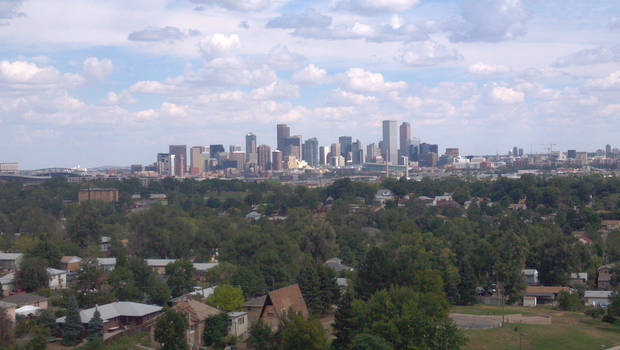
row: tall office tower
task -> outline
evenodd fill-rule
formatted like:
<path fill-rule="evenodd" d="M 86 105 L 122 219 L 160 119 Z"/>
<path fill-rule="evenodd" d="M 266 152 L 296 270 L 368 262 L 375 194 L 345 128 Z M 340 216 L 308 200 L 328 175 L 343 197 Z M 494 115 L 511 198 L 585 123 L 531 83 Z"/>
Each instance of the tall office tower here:
<path fill-rule="evenodd" d="M 271 150 L 270 146 L 266 145 L 260 145 L 257 149 L 257 163 L 260 169 L 264 171 L 272 169 L 271 168 Z"/>
<path fill-rule="evenodd" d="M 518 148 L 519 147 L 515 146 L 512 149 L 512 153 L 513 157 L 517 157 L 518 155 Z"/>
<path fill-rule="evenodd" d="M 367 162 L 371 163 L 376 161 L 376 158 L 379 152 L 377 145 L 374 143 L 372 143 L 368 145 L 366 149 L 366 162 Z"/>
<path fill-rule="evenodd" d="M 610 158 L 612 154 L 612 149 L 610 144 L 607 144 L 605 147 L 605 154 L 606 158 Z"/>
<path fill-rule="evenodd" d="M 282 152 L 278 150 L 274 150 L 272 153 L 272 158 L 271 169 L 274 171 L 282 171 L 283 169 L 283 163 Z"/>
<path fill-rule="evenodd" d="M 431 145 L 425 142 L 424 142 L 419 145 L 419 155 L 420 155 L 431 152 L 430 147 L 431 149 Z"/>
<path fill-rule="evenodd" d="M 202 155 L 205 151 L 206 146 L 194 146 L 190 148 L 190 171 L 193 175 L 197 174 L 201 174 L 204 170 L 204 160 Z"/>
<path fill-rule="evenodd" d="M 229 145 L 229 153 L 238 152 L 242 151 L 241 150 L 241 146 L 233 145 Z"/>
<path fill-rule="evenodd" d="M 330 149 L 330 157 L 334 157 L 340 155 L 341 155 L 341 145 L 338 143 L 332 143 Z"/>
<path fill-rule="evenodd" d="M 225 152 L 225 149 L 223 145 L 221 144 L 214 144 L 209 146 L 210 154 L 210 158 L 215 159 L 219 159 L 219 154 Z"/>
<path fill-rule="evenodd" d="M 308 139 L 304 142 L 303 151 L 304 156 L 303 160 L 306 161 L 309 166 L 314 167 L 318 167 L 319 163 L 319 150 L 318 141 L 316 137 Z"/>
<path fill-rule="evenodd" d="M 245 139 L 245 143 L 246 162 L 251 163 L 257 163 L 257 142 L 256 135 L 250 132 L 250 133 L 246 134 Z"/>
<path fill-rule="evenodd" d="M 362 143 L 358 140 L 355 141 L 357 142 L 353 142 L 351 147 L 352 159 L 352 164 L 362 164 L 364 161 L 364 154 L 363 147 Z"/>
<path fill-rule="evenodd" d="M 397 149 L 398 145 L 396 144 L 398 136 L 397 126 L 397 122 L 394 120 L 383 120 L 383 149 L 386 159 L 389 164 L 397 164 L 398 160 L 398 151 Z"/>
<path fill-rule="evenodd" d="M 341 151 L 340 155 L 341 155 L 347 159 L 347 155 L 352 151 L 351 146 L 352 148 L 352 137 L 350 136 L 341 136 L 339 137 L 340 151 Z"/>
<path fill-rule="evenodd" d="M 429 147 L 429 151 L 438 155 L 439 154 L 438 149 L 438 144 L 430 144 Z"/>
<path fill-rule="evenodd" d="M 175 155 L 168 153 L 157 153 L 157 174 L 164 176 L 174 176 L 175 166 L 174 167 L 175 159 Z"/>
<path fill-rule="evenodd" d="M 175 159 L 174 166 L 175 176 L 184 177 L 186 169 L 187 148 L 186 145 L 169 145 L 169 153 L 175 155 Z"/>
<path fill-rule="evenodd" d="M 576 150 L 567 150 L 567 158 L 570 159 L 576 159 L 576 152 L 577 154 Z"/>
<path fill-rule="evenodd" d="M 326 147 L 324 146 L 320 146 L 319 149 L 319 164 L 322 165 L 327 165 L 327 153 L 329 153 L 326 149 Z"/>
<path fill-rule="evenodd" d="M 285 124 L 277 124 L 277 150 L 283 151 L 284 149 L 284 139 L 290 137 L 290 128 Z"/>
<path fill-rule="evenodd" d="M 401 156 L 405 156 L 409 157 L 409 146 L 411 143 L 411 125 L 407 122 L 403 122 L 400 127 L 400 144 L 399 153 Z"/>
<path fill-rule="evenodd" d="M 519 148 L 518 151 L 518 156 L 521 157 L 522 157 L 524 153 L 523 148 Z"/>
<path fill-rule="evenodd" d="M 289 156 L 295 156 L 298 160 L 301 159 L 301 154 L 302 144 L 300 135 L 293 136 L 287 137 L 282 140 L 282 149 L 278 149 L 282 152 L 283 159 Z"/>

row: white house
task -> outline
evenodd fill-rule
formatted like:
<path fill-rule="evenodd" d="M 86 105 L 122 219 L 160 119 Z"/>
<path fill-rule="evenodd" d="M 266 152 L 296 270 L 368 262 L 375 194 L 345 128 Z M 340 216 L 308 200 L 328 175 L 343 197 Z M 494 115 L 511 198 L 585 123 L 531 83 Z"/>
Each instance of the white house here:
<path fill-rule="evenodd" d="M 525 282 L 529 285 L 538 285 L 539 283 L 539 274 L 537 270 L 535 269 L 523 269 L 522 272 L 522 277 Z"/>
<path fill-rule="evenodd" d="M 52 290 L 59 289 L 63 289 L 67 288 L 67 271 L 51 268 L 46 268 L 49 280 L 49 288 Z"/>
<path fill-rule="evenodd" d="M 105 271 L 113 271 L 115 268 L 116 262 L 116 258 L 97 258 L 97 266 Z"/>
<path fill-rule="evenodd" d="M 389 189 L 379 189 L 376 194 L 375 197 L 375 201 L 382 204 L 386 201 L 395 199 L 395 196 L 393 192 Z"/>
<path fill-rule="evenodd" d="M 15 290 L 15 274 L 16 273 L 12 272 L 0 277 L 0 285 L 2 286 L 2 290 L 4 294 L 5 295 L 0 295 L 0 297 L 7 296 L 12 292 Z"/>
<path fill-rule="evenodd" d="M 231 324 L 229 328 L 229 334 L 238 338 L 244 338 L 248 331 L 248 316 L 247 312 L 229 312 L 228 314 Z"/>
<path fill-rule="evenodd" d="M 611 297 L 614 291 L 585 291 L 584 296 L 584 301 L 586 306 L 597 307 L 595 306 L 607 307 L 611 302 Z"/>

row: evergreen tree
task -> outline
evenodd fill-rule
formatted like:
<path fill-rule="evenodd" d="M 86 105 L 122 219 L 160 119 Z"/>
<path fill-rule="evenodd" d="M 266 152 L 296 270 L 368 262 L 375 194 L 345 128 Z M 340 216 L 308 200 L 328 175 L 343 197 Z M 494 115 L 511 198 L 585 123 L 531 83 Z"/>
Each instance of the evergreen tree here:
<path fill-rule="evenodd" d="M 75 297 L 71 297 L 69 303 L 67 310 L 63 332 L 63 337 L 62 344 L 66 346 L 74 346 L 80 343 L 82 339 L 82 333 L 84 329 L 81 320 Z"/>
<path fill-rule="evenodd" d="M 104 327 L 99 310 L 97 307 L 91 319 L 88 324 L 88 337 L 89 341 L 96 339 L 103 339 L 103 329 Z"/>
<path fill-rule="evenodd" d="M 333 324 L 334 334 L 337 338 L 331 343 L 334 350 L 343 350 L 347 348 L 351 342 L 354 332 L 352 305 L 353 298 L 350 292 L 346 292 L 341 299 L 338 305 L 338 309 L 335 315 L 335 320 Z"/>
<path fill-rule="evenodd" d="M 162 344 L 161 350 L 185 350 L 188 348 L 185 333 L 188 326 L 188 321 L 184 314 L 169 309 L 157 320 L 155 331 L 155 340 Z"/>
<path fill-rule="evenodd" d="M 299 272 L 297 279 L 299 286 L 310 313 L 314 315 L 320 315 L 323 310 L 323 304 L 321 298 L 321 283 L 315 264 L 309 264 Z"/>
<path fill-rule="evenodd" d="M 57 330 L 57 325 L 56 320 L 52 314 L 47 310 L 43 310 L 40 315 L 38 319 L 38 323 L 41 327 L 49 329 L 51 335 L 55 335 Z"/>
<path fill-rule="evenodd" d="M 367 253 L 360 267 L 355 285 L 355 291 L 362 299 L 366 299 L 379 290 L 389 288 L 393 273 L 392 274 L 393 267 L 391 262 L 385 251 L 378 247 L 372 247 Z"/>
<path fill-rule="evenodd" d="M 222 313 L 217 315 L 212 316 L 207 319 L 205 325 L 205 330 L 203 336 L 205 345 L 214 347 L 217 349 L 222 349 L 225 345 L 225 338 L 228 333 L 228 328 L 230 324 L 230 319 L 226 313 Z"/>
<path fill-rule="evenodd" d="M 257 350 L 268 350 L 272 349 L 272 344 L 274 340 L 274 335 L 272 332 L 270 327 L 261 320 L 250 327 L 250 334 L 248 342 Z"/>

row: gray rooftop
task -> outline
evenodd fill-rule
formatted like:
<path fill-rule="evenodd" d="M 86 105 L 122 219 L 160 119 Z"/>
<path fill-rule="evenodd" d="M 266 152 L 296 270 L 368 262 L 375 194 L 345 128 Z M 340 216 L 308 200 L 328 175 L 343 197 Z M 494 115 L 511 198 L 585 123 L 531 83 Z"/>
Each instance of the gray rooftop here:
<path fill-rule="evenodd" d="M 0 260 L 6 260 L 13 261 L 23 257 L 23 254 L 21 253 L 0 253 Z"/>
<path fill-rule="evenodd" d="M 177 261 L 175 260 L 177 259 L 146 259 L 146 263 L 148 266 L 155 267 L 164 267 Z"/>
<path fill-rule="evenodd" d="M 142 317 L 162 310 L 162 306 L 144 304 L 132 302 L 115 302 L 113 303 L 107 304 L 80 311 L 80 316 L 82 323 L 86 324 L 91 320 L 96 309 L 98 309 L 104 322 L 107 322 L 108 320 L 123 316 L 126 317 Z M 65 323 L 65 316 L 57 319 L 57 323 Z"/>
<path fill-rule="evenodd" d="M 585 291 L 584 296 L 586 298 L 610 298 L 613 293 L 613 291 L 598 291 L 595 290 L 591 291 Z"/>
<path fill-rule="evenodd" d="M 30 293 L 22 293 L 16 294 L 2 299 L 2 301 L 18 305 L 19 306 L 26 305 L 47 300 L 47 298 L 36 294 Z"/>
<path fill-rule="evenodd" d="M 100 265 L 116 265 L 116 258 L 97 258 L 97 263 Z"/>
<path fill-rule="evenodd" d="M 218 265 L 218 263 L 193 263 L 193 267 L 198 271 L 207 271 L 212 268 Z"/>

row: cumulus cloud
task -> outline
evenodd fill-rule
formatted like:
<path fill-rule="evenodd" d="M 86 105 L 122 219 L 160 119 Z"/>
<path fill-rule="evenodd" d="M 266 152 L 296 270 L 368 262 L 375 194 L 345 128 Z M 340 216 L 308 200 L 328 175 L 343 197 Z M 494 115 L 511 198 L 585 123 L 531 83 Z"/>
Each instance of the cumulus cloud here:
<path fill-rule="evenodd" d="M 0 61 L 0 86 L 3 85 L 15 90 L 15 92 L 23 90 L 38 89 L 46 89 L 73 88 L 83 83 L 84 79 L 80 76 L 76 74 L 67 73 L 63 74 L 53 67 L 40 67 L 33 63 L 22 61 Z"/>
<path fill-rule="evenodd" d="M 269 51 L 268 58 L 268 62 L 270 66 L 278 70 L 285 70 L 294 69 L 300 66 L 306 58 L 302 55 L 291 51 L 284 45 L 276 45 Z"/>
<path fill-rule="evenodd" d="M 616 30 L 620 29 L 620 17 L 617 17 L 615 16 L 611 18 L 608 25 L 610 30 Z"/>
<path fill-rule="evenodd" d="M 83 68 L 85 76 L 90 80 L 99 81 L 103 80 L 106 76 L 112 73 L 114 69 L 114 66 L 111 60 L 106 58 L 102 59 L 101 60 L 95 57 L 89 57 L 83 61 Z"/>
<path fill-rule="evenodd" d="M 578 51 L 569 55 L 558 58 L 552 65 L 556 67 L 560 67 L 606 63 L 613 62 L 620 62 L 620 44 L 610 46 L 601 46 L 590 49 L 586 49 Z"/>
<path fill-rule="evenodd" d="M 401 12 L 408 10 L 419 3 L 419 0 L 341 0 L 336 3 L 335 7 L 336 9 L 350 11 L 360 13 L 366 15 L 374 15 L 382 13 Z"/>
<path fill-rule="evenodd" d="M 445 46 L 431 40 L 428 40 L 423 42 L 416 42 L 405 44 L 400 50 L 396 58 L 402 64 L 413 66 L 429 66 L 463 59 L 462 55 L 456 50 Z"/>
<path fill-rule="evenodd" d="M 125 90 L 117 94 L 118 93 L 112 92 L 113 91 L 108 92 L 107 97 L 105 103 L 109 105 L 123 105 L 134 104 L 137 102 L 135 98 L 134 99 L 130 92 Z"/>
<path fill-rule="evenodd" d="M 169 84 L 165 84 L 157 81 L 139 81 L 132 85 L 128 90 L 133 93 L 152 94 L 159 95 L 166 94 L 170 93 L 175 90 L 174 86 Z"/>
<path fill-rule="evenodd" d="M 512 104 L 522 102 L 524 101 L 525 94 L 522 92 L 511 88 L 500 86 L 493 86 L 490 90 L 490 96 L 493 101 L 504 104 Z"/>
<path fill-rule="evenodd" d="M 491 75 L 505 73 L 511 71 L 508 67 L 500 65 L 490 65 L 482 63 L 476 63 L 468 66 L 468 70 L 471 74 L 478 75 Z"/>
<path fill-rule="evenodd" d="M 606 116 L 617 115 L 619 115 L 620 117 L 620 104 L 609 104 L 603 109 L 602 114 Z"/>
<path fill-rule="evenodd" d="M 335 89 L 330 95 L 330 102 L 334 104 L 341 105 L 360 105 L 364 104 L 377 102 L 378 100 L 376 96 L 359 94 L 340 89 Z"/>
<path fill-rule="evenodd" d="M 4 25 L 8 24 L 8 20 L 17 17 L 25 15 L 17 10 L 22 6 L 23 0 L 0 0 L 0 25 Z"/>
<path fill-rule="evenodd" d="M 218 57 L 225 56 L 240 48 L 241 45 L 239 36 L 235 34 L 228 35 L 216 33 L 200 41 L 199 47 L 204 56 L 209 59 Z"/>
<path fill-rule="evenodd" d="M 266 28 L 281 28 L 285 29 L 298 28 L 324 28 L 330 26 L 332 22 L 331 16 L 323 15 L 311 7 L 300 13 L 284 14 L 272 19 L 266 24 Z"/>
<path fill-rule="evenodd" d="M 446 29 L 450 32 L 450 40 L 456 42 L 474 42 L 478 41 L 489 42 L 495 42 L 513 39 L 526 33 L 526 24 L 530 16 L 523 6 L 521 0 L 467 0 L 462 4 L 461 17 L 452 23 L 446 25 Z"/>
<path fill-rule="evenodd" d="M 594 79 L 586 81 L 586 86 L 591 88 L 600 89 L 620 89 L 620 70 L 613 72 L 606 77 L 599 79 Z"/>
<path fill-rule="evenodd" d="M 271 5 L 271 1 L 267 0 L 192 0 L 193 3 L 200 4 L 215 5 L 229 10 L 245 12 L 256 11 L 267 9 Z"/>
<path fill-rule="evenodd" d="M 276 81 L 266 86 L 260 87 L 255 89 L 251 91 L 251 97 L 258 100 L 281 99 L 294 98 L 299 96 L 299 91 L 298 86 L 286 82 L 280 81 Z"/>
<path fill-rule="evenodd" d="M 302 69 L 294 73 L 290 80 L 294 82 L 305 85 L 313 85 L 322 84 L 327 82 L 327 74 L 326 70 L 318 67 L 313 64 L 310 64 Z"/>
<path fill-rule="evenodd" d="M 343 73 L 338 75 L 338 78 L 345 87 L 351 90 L 359 92 L 386 92 L 403 89 L 407 87 L 407 85 L 404 81 L 390 82 L 385 81 L 383 75 L 379 73 L 373 73 L 360 68 L 351 68 Z"/>
<path fill-rule="evenodd" d="M 271 83 L 278 80 L 274 71 L 267 66 L 257 66 L 249 65 L 241 59 L 237 57 L 225 57 L 223 58 L 217 58 L 207 62 L 197 71 L 188 71 L 182 78 L 185 83 L 194 86 L 217 86 L 221 87 L 230 86 L 245 86 L 260 87 Z"/>
<path fill-rule="evenodd" d="M 128 40 L 133 41 L 143 41 L 148 42 L 165 41 L 169 41 L 182 40 L 187 36 L 179 28 L 170 26 L 160 27 L 162 28 L 151 27 L 138 31 L 133 32 L 128 35 Z"/>

